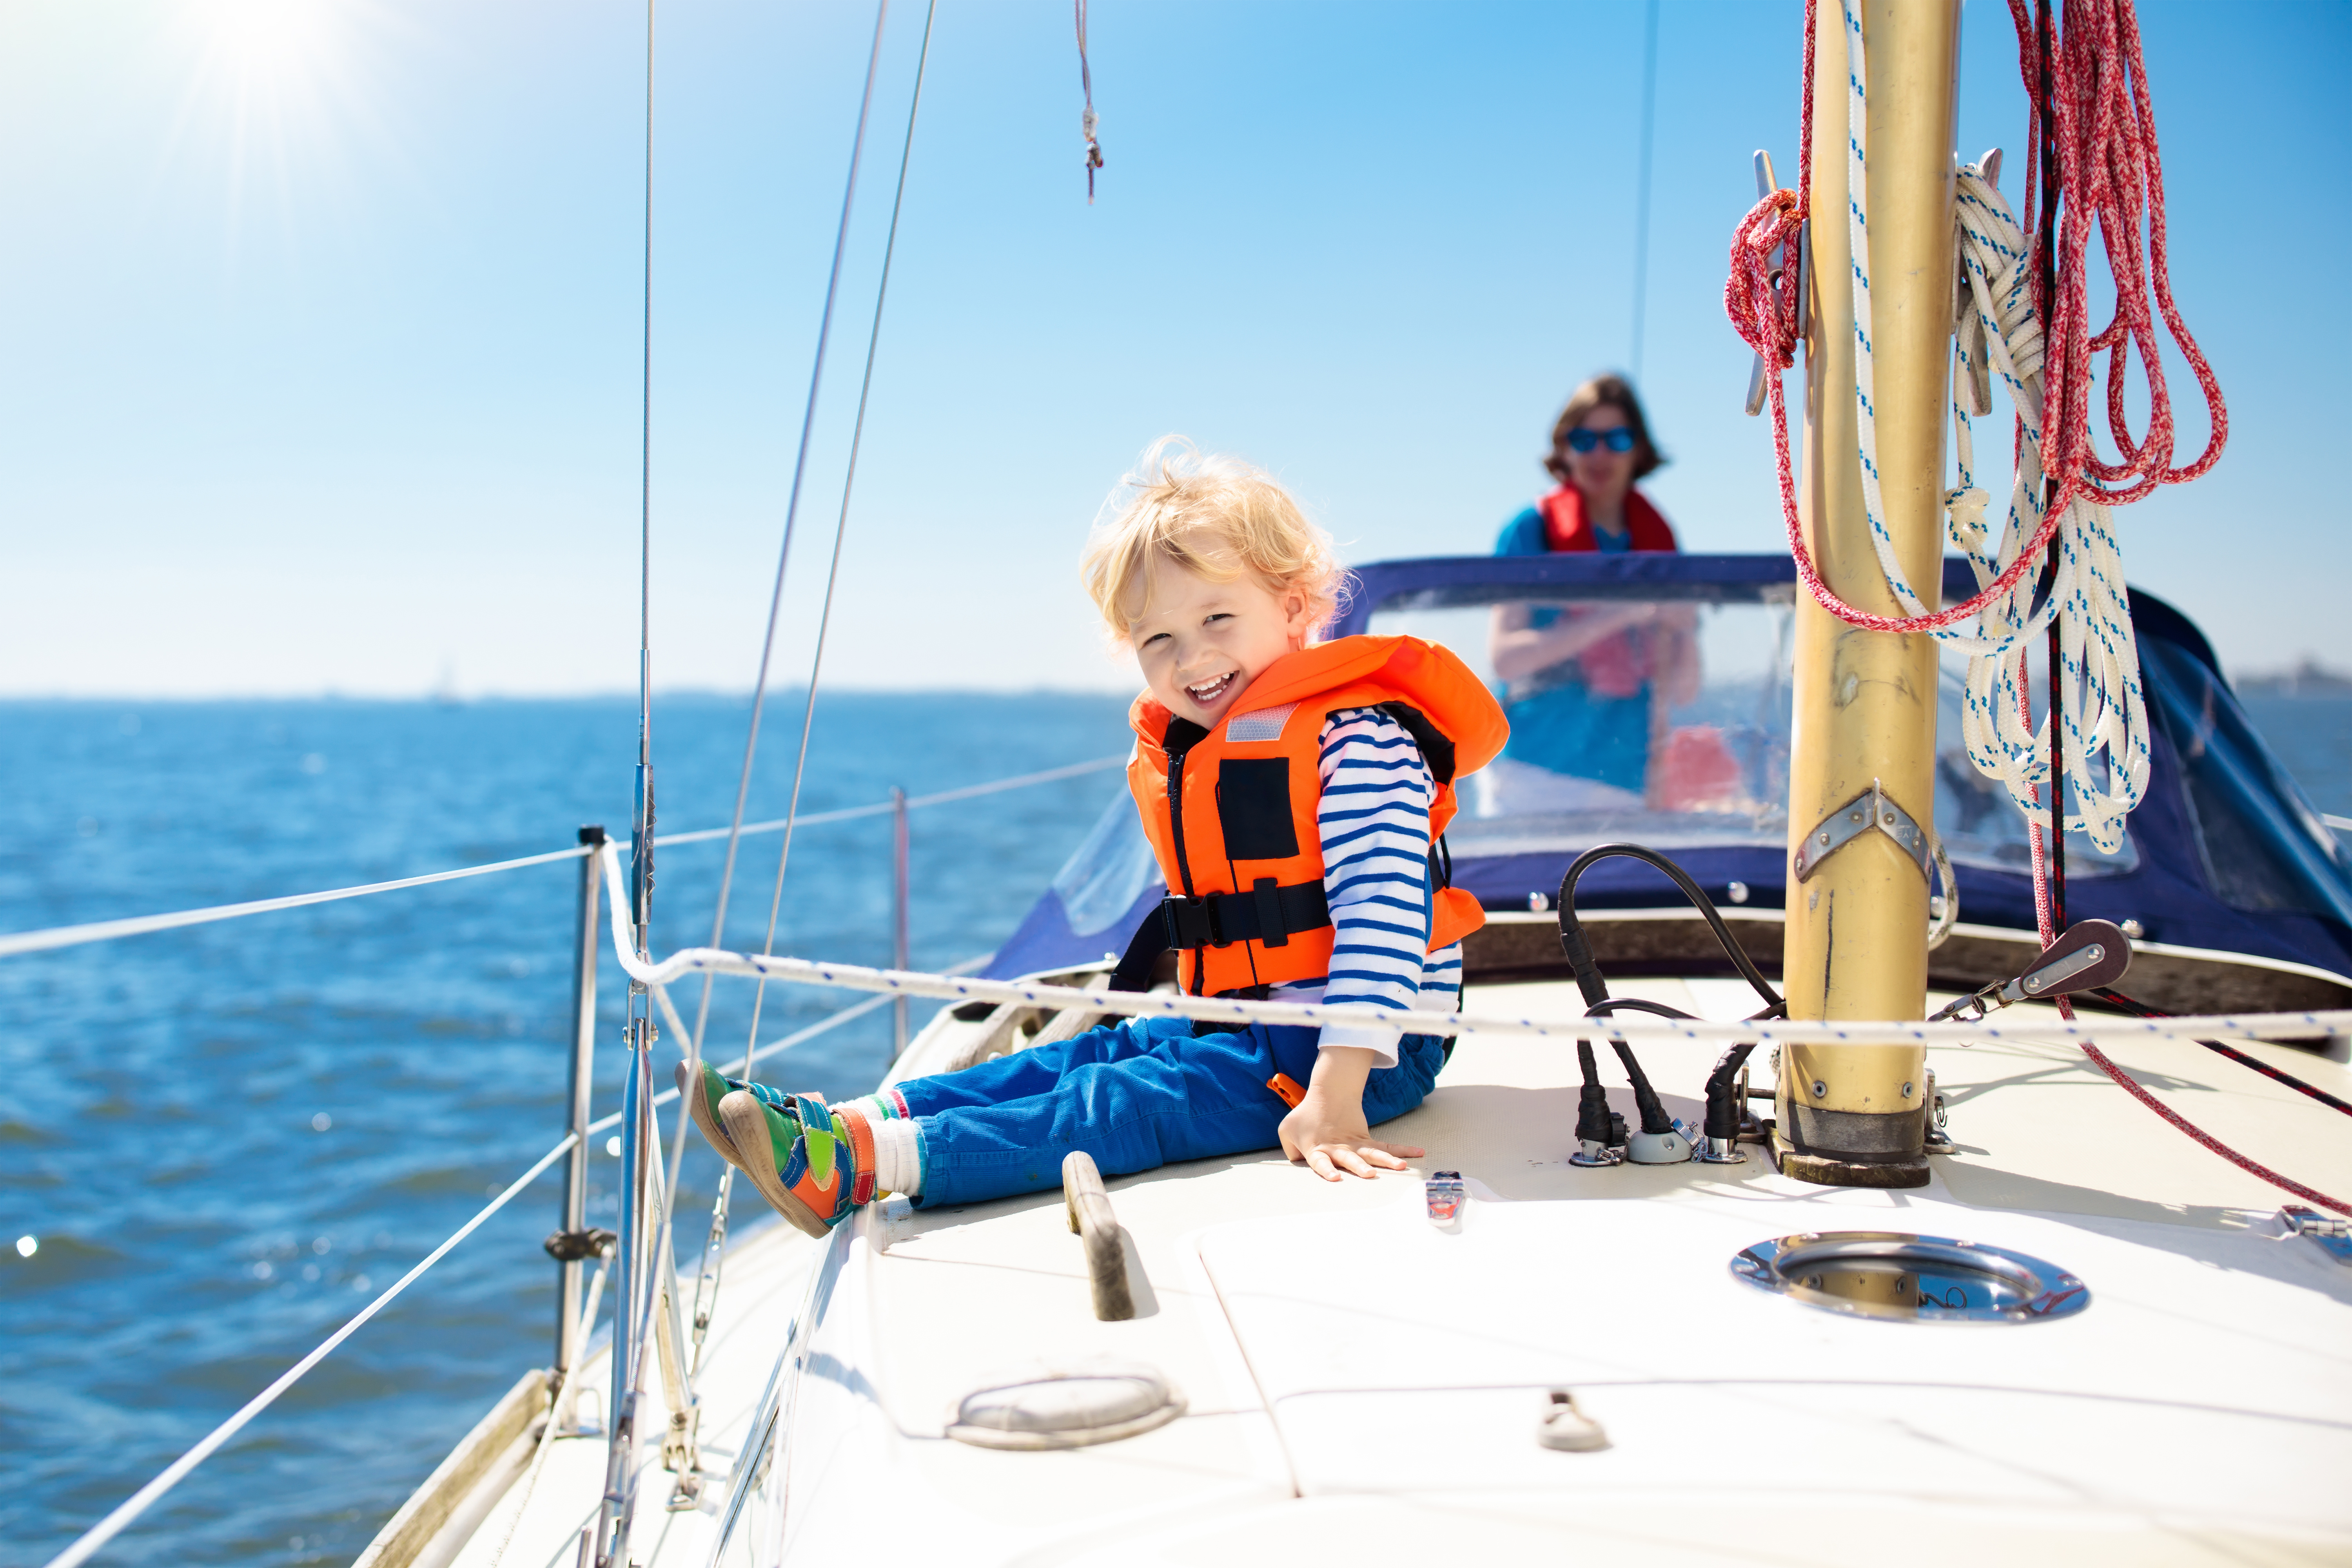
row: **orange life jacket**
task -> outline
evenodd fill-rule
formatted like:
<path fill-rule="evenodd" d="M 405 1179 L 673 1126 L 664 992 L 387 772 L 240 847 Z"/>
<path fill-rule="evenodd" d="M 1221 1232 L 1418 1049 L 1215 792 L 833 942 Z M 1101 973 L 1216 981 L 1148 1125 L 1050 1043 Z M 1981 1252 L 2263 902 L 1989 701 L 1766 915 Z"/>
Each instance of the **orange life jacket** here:
<path fill-rule="evenodd" d="M 1210 730 L 1176 716 L 1146 691 L 1129 712 L 1138 741 L 1127 774 L 1145 830 L 1171 892 L 1160 910 L 1168 946 L 1180 950 L 1179 982 L 1192 994 L 1221 994 L 1328 977 L 1336 938 L 1326 900 L 1318 816 L 1321 786 L 1318 743 L 1325 719 L 1335 710 L 1381 707 L 1412 733 L 1437 784 L 1431 813 L 1433 905 L 1429 951 L 1450 945 L 1484 923 L 1484 912 L 1472 894 L 1445 885 L 1437 843 L 1456 811 L 1454 781 L 1492 761 L 1507 739 L 1508 722 L 1486 686 L 1448 649 L 1410 636 L 1352 636 L 1285 655 L 1255 678 L 1233 710 Z M 1152 938 L 1149 919 L 1138 945 Z"/>

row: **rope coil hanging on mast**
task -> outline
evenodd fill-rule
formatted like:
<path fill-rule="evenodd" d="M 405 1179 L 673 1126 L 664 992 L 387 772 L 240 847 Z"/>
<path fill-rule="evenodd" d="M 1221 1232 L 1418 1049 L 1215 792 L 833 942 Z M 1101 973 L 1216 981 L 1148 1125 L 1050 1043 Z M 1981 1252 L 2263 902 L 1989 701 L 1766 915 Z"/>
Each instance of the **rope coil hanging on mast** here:
<path fill-rule="evenodd" d="M 1811 180 L 1813 6 L 1808 6 L 1801 187 L 1769 193 L 1742 220 L 1735 233 L 1724 302 L 1735 328 L 1766 364 L 1784 521 L 1801 579 L 1821 605 L 1850 625 L 1893 633 L 1926 632 L 1971 657 L 1962 729 L 1971 761 L 2031 816 L 2051 774 L 2049 726 L 2032 727 L 2022 698 L 2029 640 L 2062 616 L 2063 721 L 2075 813 L 2067 822 L 2111 852 L 2147 777 L 2147 724 L 2116 531 L 2107 510 L 2209 470 L 2227 440 L 2227 411 L 2210 367 L 2174 305 L 2167 268 L 2161 170 L 2132 0 L 2073 0 L 2074 26 L 2053 51 L 2053 113 L 2063 188 L 2073 193 L 2058 226 L 2056 300 L 2048 309 L 2035 296 L 2032 227 L 2038 165 L 2029 159 L 2027 224 L 2015 221 L 1983 164 L 1959 168 L 1955 237 L 1967 293 L 1958 303 L 1955 349 L 1969 402 L 1952 402 L 1961 482 L 1946 497 L 1951 541 L 1969 560 L 1979 591 L 1958 605 L 1931 612 L 1903 575 L 1885 526 L 1874 455 L 1868 280 L 1866 92 L 1862 29 L 1853 0 L 1842 0 L 1849 50 L 1849 223 L 1855 265 L 1856 395 L 1864 495 L 1874 547 L 1902 616 L 1876 616 L 1845 603 L 1821 579 L 1806 544 L 1795 494 L 1780 373 L 1792 366 L 1799 336 L 1796 289 L 1773 287 L 1773 254 L 1798 243 Z M 2018 412 L 2018 473 L 1999 546 L 1987 542 L 1968 416 L 1990 412 L 1989 371 L 1999 370 Z M 2174 413 L 2158 353 L 2153 315 L 2159 315 L 2197 377 L 2212 426 L 2207 447 L 2193 462 L 2173 467 Z M 2087 327 L 2085 244 L 2095 217 L 2116 284 L 2116 315 L 2097 333 Z M 2092 360 L 2109 353 L 2108 417 L 2120 462 L 2097 458 L 2088 427 Z M 2126 423 L 2122 382 L 2137 338 L 2149 401 L 2148 430 L 2135 441 Z M 2011 0 L 2030 89 L 2036 59 L 2023 0 Z"/>
<path fill-rule="evenodd" d="M 1766 193 L 1734 230 L 1724 305 L 1735 329 L 1758 356 L 1771 404 L 1783 520 L 1800 578 L 1821 606 L 1849 625 L 1888 633 L 1926 632 L 1969 655 L 1962 733 L 1972 763 L 2005 786 L 2028 824 L 2038 925 L 2046 943 L 2063 920 L 2062 826 L 2114 852 L 2149 773 L 2147 723 L 2119 546 L 2109 509 L 2204 475 L 2228 441 L 2227 407 L 2210 364 L 2180 316 L 2170 287 L 2160 157 L 2134 0 L 2068 0 L 2063 35 L 2046 8 L 2039 28 L 2021 0 L 2009 0 L 2031 111 L 2024 223 L 2017 221 L 1997 189 L 1998 153 L 1956 169 L 1955 233 L 1961 290 L 1956 302 L 1953 419 L 1959 484 L 1946 494 L 1948 537 L 1969 560 L 1979 591 L 1961 604 L 1931 613 L 1904 577 L 1884 520 L 1874 448 L 1869 300 L 1866 68 L 1855 0 L 1841 0 L 1849 60 L 1847 210 L 1853 260 L 1858 452 L 1872 543 L 1903 616 L 1875 616 L 1846 603 L 1822 580 L 1807 547 L 1795 494 L 1781 374 L 1793 365 L 1802 303 L 1775 259 L 1800 255 L 1811 185 L 1815 0 L 1807 0 L 1800 187 Z M 1989 548 L 1983 511 L 1990 498 L 1974 485 L 1971 416 L 1990 413 L 1990 372 L 1999 371 L 2016 411 L 2016 477 L 1999 549 Z M 2087 1038 L 2084 1054 L 2109 1079 L 2217 1156 L 2281 1188 L 2343 1213 L 2352 1209 L 2232 1150 L 2164 1104 Z M 2195 459 L 2174 466 L 2175 420 L 2154 321 L 2158 316 L 2196 378 L 2207 409 L 2210 437 Z M 2086 247 L 2095 220 L 2116 288 L 2116 314 L 2095 333 L 2088 325 Z M 2053 699 L 2040 728 L 2033 725 L 2026 677 L 2032 637 L 2050 631 Z M 2097 354 L 2108 353 L 2106 412 L 2118 461 L 2100 458 L 2090 432 L 2090 390 Z M 2145 436 L 2131 437 L 2124 389 L 2135 340 L 2149 410 Z M 2046 849 L 2038 816 L 2048 783 L 2053 835 Z M 2062 733 L 2068 742 L 2061 784 L 2051 754 Z M 2044 239 L 2030 242 L 2039 202 Z M 2076 812 L 2060 811 L 2069 784 Z"/>

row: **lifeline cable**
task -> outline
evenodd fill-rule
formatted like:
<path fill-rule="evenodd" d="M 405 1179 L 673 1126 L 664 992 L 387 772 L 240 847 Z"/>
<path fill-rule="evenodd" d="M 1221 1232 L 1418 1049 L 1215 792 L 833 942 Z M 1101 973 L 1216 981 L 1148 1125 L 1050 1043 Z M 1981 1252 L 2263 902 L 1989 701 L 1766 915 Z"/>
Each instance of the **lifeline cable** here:
<path fill-rule="evenodd" d="M 2352 1115 L 2352 1102 L 2346 1101 L 2290 1073 L 2216 1040 L 2199 1039 L 2196 1043 L 2319 1102 L 2346 1114 Z M 2166 1016 L 2160 1010 L 2152 1008 L 2110 987 L 2101 987 L 2086 994 L 2138 1017 Z"/>
<path fill-rule="evenodd" d="M 1332 1023 L 1375 1023 L 1434 1036 L 1487 1032 L 1561 1039 L 1597 1035 L 1612 1040 L 1671 1039 L 1725 1044 L 1956 1045 L 1999 1039 L 2072 1040 L 2127 1090 L 2210 1149 L 2284 1190 L 2351 1215 L 2350 1207 L 2227 1149 L 2158 1102 L 2095 1048 L 2095 1038 L 2193 1038 L 2207 1033 L 2262 1038 L 2352 1033 L 2352 1010 L 2095 1022 L 2027 1023 L 2016 1028 L 1989 1024 L 1786 1020 L 1758 1017 L 1724 1023 L 1710 1020 L 1502 1017 L 1268 1001 L 975 979 L 700 949 L 683 950 L 654 964 L 630 952 L 616 903 L 612 918 L 616 954 L 625 972 L 648 986 L 698 970 L 896 994 L 1109 1013 L 1318 1026 Z M 598 850 L 608 885 L 619 889 L 618 847 L 608 843 Z"/>
<path fill-rule="evenodd" d="M 44 1568 L 78 1568 L 145 1511 L 412 1284 L 574 1146 L 575 1137 L 570 1133 L 436 1247 L 329 1337 L 52 1559 Z"/>
<path fill-rule="evenodd" d="M 617 912 L 613 917 L 616 957 L 625 973 L 650 986 L 704 971 L 880 993 L 1058 1009 L 1079 1006 L 1099 1013 L 1318 1026 L 1334 1023 L 1392 1025 L 1410 1034 L 1490 1033 L 1542 1038 L 1575 1038 L 1578 1035 L 1729 1044 L 1755 1038 L 1778 1044 L 1914 1047 L 2001 1041 L 2191 1039 L 2201 1034 L 2256 1038 L 2296 1038 L 2352 1033 L 2352 1009 L 2200 1016 L 2165 1019 L 2026 1020 L 2016 1025 L 1903 1020 L 1793 1020 L 1759 1016 L 1733 1021 L 1483 1016 L 1354 1005 L 1280 1002 L 963 977 L 710 949 L 683 949 L 650 963 L 633 953 Z M 618 845 L 606 844 L 598 852 L 608 887 L 619 885 Z"/>
<path fill-rule="evenodd" d="M 590 846 L 580 845 L 543 853 L 380 882 L 134 917 L 0 934 L 0 958 L 80 945 L 389 892 L 583 858 L 593 853 Z M 908 798 L 904 805 L 912 810 L 1075 777 L 1123 765 L 1122 754 Z M 897 803 L 887 801 L 800 816 L 800 826 L 861 819 L 894 812 Z M 715 828 L 655 836 L 657 847 L 708 841 L 728 836 L 730 828 Z M 743 836 L 779 831 L 783 820 L 744 825 Z"/>

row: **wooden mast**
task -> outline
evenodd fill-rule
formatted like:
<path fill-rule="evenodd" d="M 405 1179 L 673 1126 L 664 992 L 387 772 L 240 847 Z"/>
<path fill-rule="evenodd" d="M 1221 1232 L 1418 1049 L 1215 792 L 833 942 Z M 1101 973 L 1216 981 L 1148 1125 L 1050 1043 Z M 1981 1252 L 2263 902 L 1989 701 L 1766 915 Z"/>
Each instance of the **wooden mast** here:
<path fill-rule="evenodd" d="M 1924 1014 L 1929 889 L 1918 858 L 1898 837 L 1906 816 L 1921 830 L 1932 825 L 1937 658 L 1929 637 L 1871 632 L 1841 622 L 1801 591 L 1797 599 L 1785 981 L 1792 1018 L 1918 1018 Z M 1876 450 L 1886 521 L 1903 572 L 1932 608 L 1940 579 L 1945 416 L 1954 294 L 1953 171 L 1958 0 L 1857 0 L 1865 41 L 1867 197 Z M 1870 538 L 1858 458 L 1853 256 L 1848 226 L 1848 53 L 1843 7 L 1835 0 L 1819 5 L 1814 55 L 1815 151 L 1810 192 L 1811 299 L 1802 502 L 1809 543 L 1825 583 L 1851 605 L 1898 616 Z M 1926 1184 L 1924 1049 L 1796 1047 L 1783 1053 L 1775 1151 L 1786 1173 L 1836 1185 L 1913 1186 Z M 1822 853 L 1823 829 L 1883 816 L 1892 805 L 1895 832 L 1861 830 Z"/>

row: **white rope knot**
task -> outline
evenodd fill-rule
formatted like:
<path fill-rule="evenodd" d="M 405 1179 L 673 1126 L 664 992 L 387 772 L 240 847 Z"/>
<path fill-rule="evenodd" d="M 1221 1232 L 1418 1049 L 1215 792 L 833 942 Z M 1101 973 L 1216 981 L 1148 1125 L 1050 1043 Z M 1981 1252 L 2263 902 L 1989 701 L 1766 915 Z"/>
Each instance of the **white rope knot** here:
<path fill-rule="evenodd" d="M 1967 550 L 1979 547 L 1983 542 L 1986 526 L 1984 512 L 1990 500 L 1990 493 L 1977 487 L 1949 489 L 1945 496 L 1949 534 L 1955 543 Z"/>

